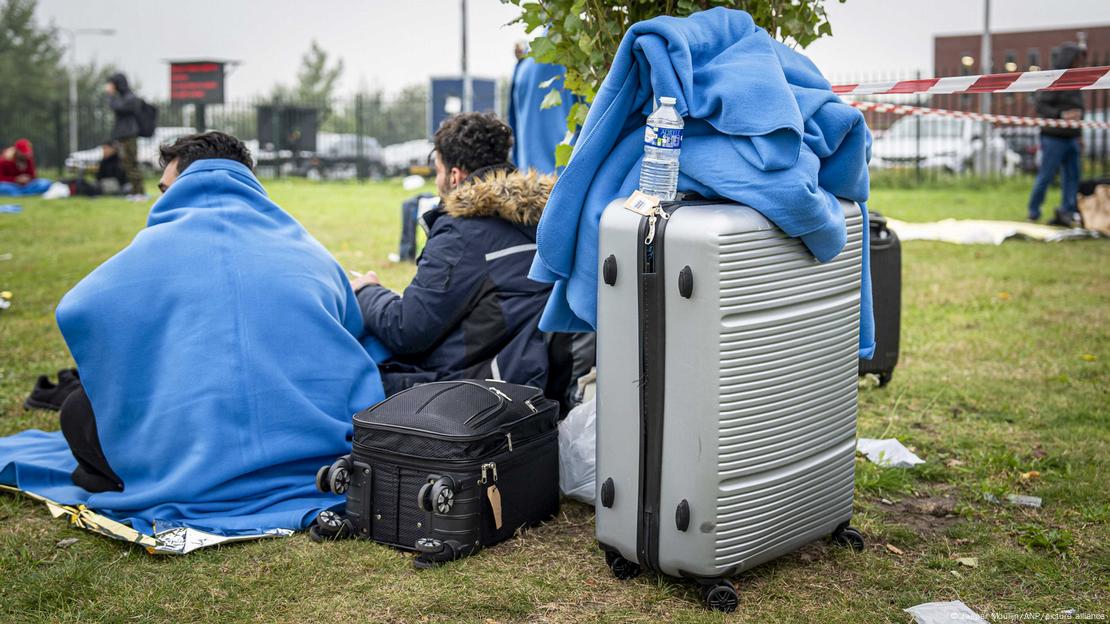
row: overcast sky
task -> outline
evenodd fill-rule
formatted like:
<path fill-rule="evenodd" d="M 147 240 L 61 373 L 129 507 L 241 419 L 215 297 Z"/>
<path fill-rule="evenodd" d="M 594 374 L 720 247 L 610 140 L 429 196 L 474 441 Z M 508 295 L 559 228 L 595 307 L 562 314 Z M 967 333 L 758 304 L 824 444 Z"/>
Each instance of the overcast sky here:
<path fill-rule="evenodd" d="M 143 94 L 151 98 L 168 97 L 168 59 L 231 59 L 243 62 L 226 78 L 228 100 L 267 92 L 275 82 L 292 82 L 301 56 L 313 39 L 346 63 L 341 92 L 354 92 L 362 83 L 392 92 L 435 75 L 453 75 L 459 72 L 460 0 L 182 0 L 39 0 L 39 18 L 65 28 L 111 27 L 117 32 L 111 37 L 80 35 L 77 46 L 79 62 L 114 63 L 140 82 Z M 932 35 L 974 32 L 983 27 L 983 0 L 849 0 L 844 4 L 829 2 L 828 10 L 835 35 L 811 45 L 806 52 L 830 79 L 860 71 L 932 69 Z M 509 77 L 514 63 L 512 44 L 526 37 L 521 26 L 505 26 L 518 13 L 516 7 L 493 0 L 469 0 L 470 64 L 474 76 Z M 993 0 L 993 30 L 1025 30 L 1110 23 L 1110 0 Z"/>

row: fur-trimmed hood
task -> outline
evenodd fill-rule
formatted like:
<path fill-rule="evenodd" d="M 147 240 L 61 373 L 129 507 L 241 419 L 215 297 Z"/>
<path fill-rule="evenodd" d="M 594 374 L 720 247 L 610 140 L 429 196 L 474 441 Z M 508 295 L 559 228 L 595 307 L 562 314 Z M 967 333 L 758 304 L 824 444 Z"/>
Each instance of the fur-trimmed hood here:
<path fill-rule="evenodd" d="M 530 226 L 537 225 L 554 182 L 554 177 L 539 174 L 533 170 L 524 173 L 510 169 L 500 168 L 487 173 L 475 172 L 469 180 L 444 198 L 444 213 L 454 217 L 498 217 L 512 223 Z"/>

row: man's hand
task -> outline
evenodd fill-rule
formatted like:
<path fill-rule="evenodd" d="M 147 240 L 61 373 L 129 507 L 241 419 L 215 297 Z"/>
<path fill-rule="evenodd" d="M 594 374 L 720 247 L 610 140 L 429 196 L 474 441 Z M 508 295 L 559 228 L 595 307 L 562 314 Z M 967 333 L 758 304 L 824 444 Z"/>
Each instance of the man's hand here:
<path fill-rule="evenodd" d="M 350 271 L 354 277 L 351 282 L 352 289 L 356 292 L 367 286 L 376 285 L 381 285 L 378 275 L 373 271 L 368 271 L 363 274 L 359 274 L 354 271 Z"/>
<path fill-rule="evenodd" d="M 32 180 L 31 176 L 27 174 L 20 174 L 15 177 L 15 182 L 19 184 L 26 184 Z"/>
<path fill-rule="evenodd" d="M 1061 118 L 1065 120 L 1077 121 L 1082 119 L 1082 109 L 1069 109 L 1061 112 Z"/>

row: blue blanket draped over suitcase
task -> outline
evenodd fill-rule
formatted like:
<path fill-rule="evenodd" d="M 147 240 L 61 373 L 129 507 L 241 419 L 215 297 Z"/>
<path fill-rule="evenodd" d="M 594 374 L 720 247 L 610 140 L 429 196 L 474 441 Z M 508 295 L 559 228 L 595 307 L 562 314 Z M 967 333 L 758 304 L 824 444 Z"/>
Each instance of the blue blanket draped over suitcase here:
<path fill-rule="evenodd" d="M 537 231 L 538 250 L 530 277 L 556 284 L 540 324 L 544 331 L 592 331 L 596 326 L 596 307 L 598 226 L 602 212 L 613 199 L 628 195 L 638 187 L 645 121 L 653 108 L 653 97 L 674 96 L 685 123 L 678 189 L 711 198 L 727 198 L 755 208 L 790 236 L 799 237 L 816 258 L 825 262 L 838 254 L 846 242 L 846 226 L 837 197 L 864 203 L 869 193 L 868 163 L 871 139 L 861 113 L 842 102 L 810 60 L 768 36 L 746 12 L 717 8 L 684 18 L 660 17 L 633 25 L 623 39 L 610 70 L 593 103 L 570 162 L 555 184 Z M 869 358 L 874 348 L 868 252 L 865 235 L 862 277 L 860 355 Z"/>
<path fill-rule="evenodd" d="M 28 431 L 0 440 L 0 481 L 64 504 L 83 504 L 146 533 L 174 526 L 186 526 L 222 534 L 258 533 L 275 528 L 302 529 L 319 510 L 339 504 L 343 498 L 314 490 L 315 469 L 350 450 L 351 415 L 384 398 L 376 363 L 359 342 L 363 318 L 341 266 L 294 219 L 271 201 L 251 172 L 238 162 L 212 159 L 194 162 L 152 208 L 147 224 L 130 245 L 89 274 L 62 298 L 56 320 L 79 369 L 94 411 L 105 457 L 126 486 L 123 492 L 90 493 L 73 485 L 69 476 L 76 464 L 60 432 Z"/>

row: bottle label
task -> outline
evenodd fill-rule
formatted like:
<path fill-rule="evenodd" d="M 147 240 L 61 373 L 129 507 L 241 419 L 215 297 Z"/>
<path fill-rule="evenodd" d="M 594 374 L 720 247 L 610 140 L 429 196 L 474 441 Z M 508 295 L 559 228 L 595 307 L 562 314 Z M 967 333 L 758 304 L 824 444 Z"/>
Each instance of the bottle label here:
<path fill-rule="evenodd" d="M 679 128 L 661 128 L 650 125 L 646 125 L 644 143 L 649 146 L 666 149 L 680 149 L 683 136 L 683 129 Z"/>

